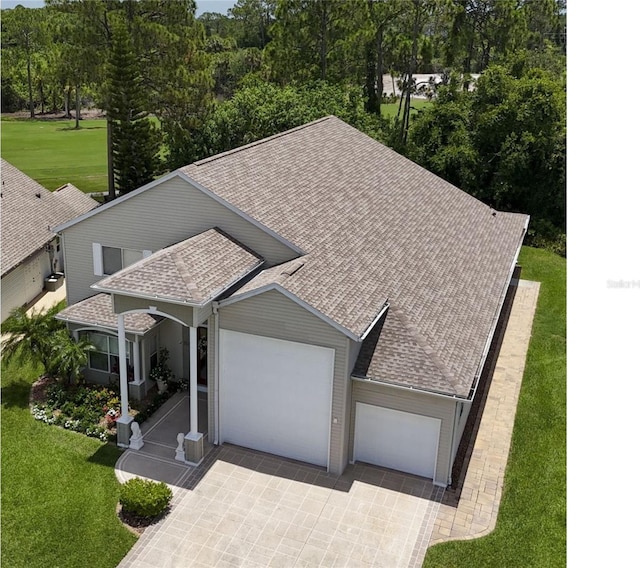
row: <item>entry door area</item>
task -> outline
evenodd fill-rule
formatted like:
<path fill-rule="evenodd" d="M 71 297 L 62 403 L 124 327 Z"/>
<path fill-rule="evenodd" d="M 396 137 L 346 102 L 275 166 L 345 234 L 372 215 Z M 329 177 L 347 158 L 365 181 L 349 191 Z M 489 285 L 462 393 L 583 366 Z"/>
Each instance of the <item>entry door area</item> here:
<path fill-rule="evenodd" d="M 354 461 L 360 461 L 433 479 L 435 470 L 441 420 L 429 417 L 358 402 L 356 406 L 354 445 Z"/>
<path fill-rule="evenodd" d="M 334 357 L 333 349 L 220 329 L 220 440 L 242 446 L 326 467 L 328 463 Z"/>

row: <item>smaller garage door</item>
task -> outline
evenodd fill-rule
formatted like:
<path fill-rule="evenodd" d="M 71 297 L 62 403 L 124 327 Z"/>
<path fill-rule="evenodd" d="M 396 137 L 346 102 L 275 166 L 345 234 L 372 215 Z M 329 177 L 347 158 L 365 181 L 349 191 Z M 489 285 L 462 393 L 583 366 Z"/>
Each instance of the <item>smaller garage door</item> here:
<path fill-rule="evenodd" d="M 354 461 L 360 461 L 434 479 L 441 420 L 433 418 L 362 403 L 356 403 L 356 413 L 354 447 Z"/>

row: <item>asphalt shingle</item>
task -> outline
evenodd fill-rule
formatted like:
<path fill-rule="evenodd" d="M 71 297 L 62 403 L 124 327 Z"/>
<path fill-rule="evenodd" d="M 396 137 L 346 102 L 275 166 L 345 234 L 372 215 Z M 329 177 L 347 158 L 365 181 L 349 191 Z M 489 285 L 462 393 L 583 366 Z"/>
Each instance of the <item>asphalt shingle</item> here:
<path fill-rule="evenodd" d="M 113 311 L 111 298 L 109 294 L 100 293 L 85 299 L 64 309 L 56 315 L 57 319 L 73 323 L 77 323 L 115 330 L 118 328 L 117 316 Z M 162 318 L 143 313 L 125 314 L 125 331 L 129 333 L 143 334 L 152 328 Z"/>
<path fill-rule="evenodd" d="M 1 215 L 1 238 L 2 242 L 1 263 L 3 276 L 45 245 L 56 236 L 50 229 L 57 225 L 68 221 L 97 207 L 98 203 L 69 183 L 53 192 L 48 190 L 6 161 L 1 159 L 0 176 L 2 181 L 0 205 Z"/>
<path fill-rule="evenodd" d="M 527 215 L 496 212 L 476 199 L 334 117 L 328 117 L 299 128 L 182 168 L 183 173 L 305 251 L 304 266 L 288 277 L 281 268 L 269 268 L 235 294 L 241 294 L 275 282 L 356 335 L 362 336 L 388 301 L 390 308 L 376 353 L 368 364 L 368 375 L 381 381 L 466 397 L 471 389 L 528 221 Z"/>
<path fill-rule="evenodd" d="M 105 292 L 115 292 L 188 303 L 199 304 L 216 297 L 229 287 L 264 263 L 261 257 L 238 243 L 219 229 L 214 228 L 159 251 L 112 275 L 96 283 L 93 288 Z"/>

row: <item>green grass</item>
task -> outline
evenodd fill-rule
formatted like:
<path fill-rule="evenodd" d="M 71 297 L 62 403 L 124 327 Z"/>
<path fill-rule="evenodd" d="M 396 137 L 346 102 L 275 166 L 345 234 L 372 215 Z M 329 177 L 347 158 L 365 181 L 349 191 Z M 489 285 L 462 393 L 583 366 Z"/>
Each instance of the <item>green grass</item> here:
<path fill-rule="evenodd" d="M 29 386 L 37 378 L 39 369 L 2 364 L 2 370 L 1 462 L 2 474 L 1 565 L 16 568 L 87 568 L 114 568 L 137 540 L 119 521 L 115 512 L 119 494 L 119 485 L 114 474 L 114 465 L 120 454 L 118 449 L 82 435 L 38 422 L 31 416 L 28 406 Z"/>
<path fill-rule="evenodd" d="M 1 119 L 1 153 L 3 158 L 48 189 L 52 190 L 66 183 L 71 183 L 83 191 L 88 192 L 108 191 L 107 177 L 106 119 L 82 120 L 80 130 L 74 130 L 75 120 L 59 120 Z"/>
<path fill-rule="evenodd" d="M 381 113 L 383 117 L 390 118 L 395 118 L 398 112 L 399 102 L 397 103 L 385 103 L 381 104 Z M 430 107 L 433 103 L 429 101 L 422 99 L 412 99 L 411 104 L 412 109 L 411 113 L 414 114 L 419 110 L 424 109 Z"/>
<path fill-rule="evenodd" d="M 519 258 L 523 269 L 521 278 L 542 282 L 517 412 L 502 498 L 496 529 L 485 537 L 475 540 L 444 543 L 429 549 L 422 567 L 486 567 L 490 568 L 533 567 L 545 568 L 566 566 L 566 260 L 543 250 L 524 247 Z"/>

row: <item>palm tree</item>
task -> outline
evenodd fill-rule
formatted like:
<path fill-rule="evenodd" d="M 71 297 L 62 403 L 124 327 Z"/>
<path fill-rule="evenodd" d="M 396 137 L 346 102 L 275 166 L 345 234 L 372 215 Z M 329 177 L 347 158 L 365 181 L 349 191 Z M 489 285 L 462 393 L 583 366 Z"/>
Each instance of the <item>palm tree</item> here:
<path fill-rule="evenodd" d="M 51 346 L 52 364 L 56 371 L 56 374 L 65 376 L 67 383 L 74 383 L 79 376 L 82 370 L 87 364 L 88 356 L 88 352 L 96 349 L 94 345 L 86 338 L 81 338 L 77 341 L 74 341 L 65 328 L 55 332 L 52 338 Z"/>
<path fill-rule="evenodd" d="M 46 375 L 50 373 L 55 369 L 52 361 L 51 352 L 52 339 L 56 331 L 64 328 L 64 323 L 55 319 L 55 315 L 64 307 L 64 301 L 46 310 L 41 310 L 28 315 L 26 308 L 17 308 L 12 311 L 9 317 L 1 326 L 1 332 L 8 335 L 2 346 L 2 359 L 8 360 L 15 359 L 20 363 L 30 362 L 43 364 Z"/>

